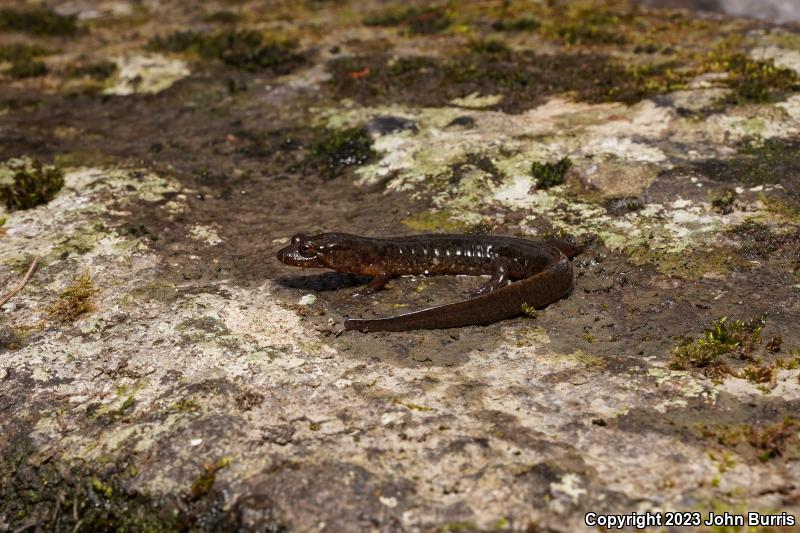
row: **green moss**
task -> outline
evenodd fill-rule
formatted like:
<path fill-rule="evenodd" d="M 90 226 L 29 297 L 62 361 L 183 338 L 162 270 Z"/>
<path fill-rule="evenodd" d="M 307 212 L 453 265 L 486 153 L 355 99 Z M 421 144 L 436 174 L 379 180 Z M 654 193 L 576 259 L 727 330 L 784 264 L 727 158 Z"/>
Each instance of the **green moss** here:
<path fill-rule="evenodd" d="M 428 35 L 442 32 L 450 26 L 451 19 L 444 9 L 438 7 L 412 8 L 391 8 L 368 15 L 363 20 L 364 24 L 370 26 L 393 27 L 404 26 L 410 35 Z"/>
<path fill-rule="evenodd" d="M 86 77 L 102 81 L 112 76 L 117 71 L 117 65 L 111 61 L 99 61 L 96 62 L 73 66 L 69 68 L 67 76 L 77 78 Z"/>
<path fill-rule="evenodd" d="M 203 473 L 193 482 L 188 496 L 190 500 L 196 500 L 205 496 L 211 491 L 215 482 L 217 473 L 220 469 L 224 468 L 231 464 L 232 460 L 231 456 L 226 456 L 213 463 L 205 463 L 203 466 Z"/>
<path fill-rule="evenodd" d="M 725 447 L 740 447 L 749 448 L 750 452 L 760 461 L 765 462 L 776 457 L 785 457 L 796 458 L 800 449 L 797 445 L 800 440 L 800 420 L 792 417 L 786 417 L 780 421 L 758 425 L 707 425 L 702 427 L 701 433 L 706 438 L 713 438 Z"/>
<path fill-rule="evenodd" d="M 142 492 L 129 489 L 130 472 L 136 469 L 129 457 L 119 456 L 107 461 L 67 461 L 57 454 L 46 461 L 32 459 L 41 453 L 29 441 L 12 435 L 15 439 L 0 453 L 0 516 L 4 516 L 4 525 L 11 530 L 30 529 L 31 522 L 44 531 L 116 531 L 122 533 L 144 532 L 159 533 L 179 530 L 179 522 L 190 523 L 203 514 L 206 520 L 212 516 L 208 511 L 197 509 L 173 513 L 163 511 L 163 502 Z"/>
<path fill-rule="evenodd" d="M 538 29 L 542 24 L 535 18 L 528 16 L 523 16 L 516 18 L 502 18 L 495 21 L 492 25 L 493 30 L 502 32 L 521 31 L 532 31 Z"/>
<path fill-rule="evenodd" d="M 29 60 L 27 61 L 20 61 L 12 63 L 11 67 L 5 70 L 3 74 L 16 79 L 20 79 L 44 76 L 48 73 L 48 69 L 45 63 L 39 60 Z"/>
<path fill-rule="evenodd" d="M 75 279 L 72 284 L 65 288 L 59 296 L 58 300 L 47 308 L 47 318 L 62 324 L 72 322 L 82 315 L 95 309 L 93 298 L 99 291 L 93 284 L 91 277 L 87 274 L 82 274 Z"/>
<path fill-rule="evenodd" d="M 732 188 L 726 187 L 718 190 L 710 191 L 709 192 L 712 207 L 723 214 L 730 214 L 733 210 L 733 205 L 737 197 L 737 192 Z"/>
<path fill-rule="evenodd" d="M 728 103 L 737 104 L 761 103 L 779 100 L 787 93 L 799 89 L 797 73 L 793 69 L 777 67 L 772 60 L 753 60 L 743 54 L 737 53 L 715 58 L 705 66 L 708 70 L 726 72 L 728 76 L 724 83 L 733 91 L 726 99 Z"/>
<path fill-rule="evenodd" d="M 49 9 L 43 7 L 30 9 L 20 9 L 6 8 L 0 9 L 0 31 L 15 31 L 39 35 L 70 37 L 76 35 L 79 31 L 76 15 L 61 15 Z"/>
<path fill-rule="evenodd" d="M 288 40 L 266 39 L 261 32 L 251 30 L 225 30 L 220 32 L 210 33 L 191 31 L 180 31 L 165 37 L 157 37 L 148 42 L 148 49 L 165 52 L 194 53 L 205 59 L 214 59 L 241 70 L 252 71 L 270 70 L 282 73 L 290 71 L 304 61 L 304 56 L 295 52 L 298 43 Z"/>
<path fill-rule="evenodd" d="M 98 411 L 95 417 L 99 420 L 104 420 L 108 422 L 114 422 L 122 420 L 126 415 L 127 411 L 135 405 L 136 401 L 133 395 L 128 395 L 122 403 L 118 407 L 111 409 Z"/>
<path fill-rule="evenodd" d="M 433 411 L 434 409 L 430 407 L 420 405 L 412 403 L 401 403 L 402 405 L 411 410 L 422 412 Z"/>
<path fill-rule="evenodd" d="M 407 226 L 411 230 L 422 233 L 436 232 L 451 233 L 467 233 L 471 225 L 454 217 L 454 213 L 447 210 L 441 210 L 439 211 L 420 211 L 402 220 L 403 224 Z"/>
<path fill-rule="evenodd" d="M 632 245 L 625 249 L 631 263 L 637 265 L 651 265 L 660 273 L 678 278 L 694 280 L 700 279 L 709 274 L 724 274 L 735 268 L 743 268 L 747 266 L 747 262 L 736 254 L 730 247 L 708 246 L 700 248 L 688 247 L 677 251 L 652 246 L 647 243 Z"/>
<path fill-rule="evenodd" d="M 523 303 L 521 307 L 521 310 L 524 315 L 530 318 L 537 318 L 539 314 L 537 310 L 533 307 L 527 304 L 528 303 Z"/>
<path fill-rule="evenodd" d="M 761 331 L 765 324 L 764 317 L 754 318 L 745 322 L 738 320 L 728 321 L 727 317 L 711 322 L 711 326 L 705 329 L 702 336 L 696 340 L 688 338 L 673 349 L 668 367 L 677 370 L 688 370 L 692 368 L 701 368 L 709 375 L 717 377 L 731 372 L 721 356 L 733 352 L 751 353 L 761 341 Z"/>
<path fill-rule="evenodd" d="M 92 479 L 92 487 L 95 492 L 103 496 L 107 499 L 111 499 L 113 496 L 113 487 L 96 478 Z"/>
<path fill-rule="evenodd" d="M 200 406 L 194 399 L 190 398 L 184 398 L 177 401 L 170 405 L 170 409 L 176 411 L 193 413 L 201 410 Z"/>
<path fill-rule="evenodd" d="M 0 61 L 6 61 L 14 63 L 24 61 L 28 61 L 37 57 L 49 54 L 49 50 L 40 46 L 26 43 L 17 43 L 13 44 L 0 45 Z"/>
<path fill-rule="evenodd" d="M 29 209 L 48 202 L 53 199 L 64 185 L 64 173 L 58 168 L 51 165 L 44 165 L 36 159 L 20 159 L 18 160 L 9 160 L 5 165 L 7 172 L 12 174 L 12 183 L 0 183 L 0 199 L 9 210 L 20 210 Z"/>
<path fill-rule="evenodd" d="M 557 185 L 563 184 L 566 173 L 572 165 L 571 161 L 568 157 L 564 157 L 554 163 L 546 162 L 545 163 L 537 162 L 533 162 L 531 168 L 531 172 L 535 180 L 537 189 L 547 189 Z"/>
<path fill-rule="evenodd" d="M 374 159 L 377 155 L 372 148 L 372 139 L 365 128 L 355 127 L 341 130 L 331 129 L 318 130 L 311 144 L 309 155 L 306 161 L 312 168 L 322 173 L 323 177 L 332 178 L 338 176 L 348 167 L 364 164 Z"/>
<path fill-rule="evenodd" d="M 608 11 L 592 9 L 585 9 L 576 11 L 571 17 L 565 18 L 565 22 L 557 22 L 549 31 L 558 36 L 565 44 L 572 45 L 615 44 L 623 44 L 627 42 L 625 34 L 619 30 L 623 17 L 615 11 Z"/>

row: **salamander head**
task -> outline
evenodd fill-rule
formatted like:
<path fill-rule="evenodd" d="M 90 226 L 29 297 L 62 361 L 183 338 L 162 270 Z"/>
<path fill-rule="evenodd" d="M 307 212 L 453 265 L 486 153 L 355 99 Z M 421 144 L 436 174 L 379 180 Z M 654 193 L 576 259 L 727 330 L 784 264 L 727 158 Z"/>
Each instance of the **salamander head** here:
<path fill-rule="evenodd" d="M 341 263 L 345 259 L 343 255 L 349 255 L 347 251 L 347 244 L 349 235 L 336 233 L 323 233 L 318 235 L 311 236 L 303 234 L 297 234 L 292 237 L 290 244 L 277 253 L 277 258 L 286 265 L 310 268 L 330 268 L 341 271 L 348 271 Z"/>

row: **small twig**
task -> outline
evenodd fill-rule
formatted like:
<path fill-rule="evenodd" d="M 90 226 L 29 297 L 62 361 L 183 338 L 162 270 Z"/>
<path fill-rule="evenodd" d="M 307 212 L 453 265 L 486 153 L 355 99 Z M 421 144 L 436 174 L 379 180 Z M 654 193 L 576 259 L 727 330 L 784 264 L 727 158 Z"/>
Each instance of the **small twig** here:
<path fill-rule="evenodd" d="M 18 285 L 10 292 L 4 297 L 0 301 L 0 308 L 9 301 L 18 293 L 23 289 L 28 282 L 34 271 L 39 259 L 38 255 L 32 261 L 27 271 L 22 279 Z"/>

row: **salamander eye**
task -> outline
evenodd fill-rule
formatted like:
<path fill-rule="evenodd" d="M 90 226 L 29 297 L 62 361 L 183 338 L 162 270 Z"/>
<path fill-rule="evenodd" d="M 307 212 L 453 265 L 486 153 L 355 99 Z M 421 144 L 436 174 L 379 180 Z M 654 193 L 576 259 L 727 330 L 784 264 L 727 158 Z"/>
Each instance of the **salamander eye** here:
<path fill-rule="evenodd" d="M 307 242 L 306 242 L 298 246 L 298 250 L 300 254 L 306 257 L 313 257 L 315 254 L 315 250 L 313 245 Z"/>

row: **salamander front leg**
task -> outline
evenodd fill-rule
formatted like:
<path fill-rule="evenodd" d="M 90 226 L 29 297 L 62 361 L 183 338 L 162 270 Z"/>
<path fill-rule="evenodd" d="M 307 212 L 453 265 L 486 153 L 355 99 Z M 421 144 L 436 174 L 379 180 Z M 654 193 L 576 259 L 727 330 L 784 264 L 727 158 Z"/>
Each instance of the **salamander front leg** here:
<path fill-rule="evenodd" d="M 488 282 L 471 291 L 471 297 L 476 297 L 491 292 L 508 284 L 509 280 L 509 273 L 512 267 L 511 260 L 505 258 L 499 257 L 492 264 L 492 277 Z"/>
<path fill-rule="evenodd" d="M 361 297 L 369 295 L 377 291 L 382 289 L 390 278 L 390 275 L 386 273 L 380 273 L 375 275 L 371 281 L 364 287 L 358 290 L 353 293 L 353 297 Z"/>

